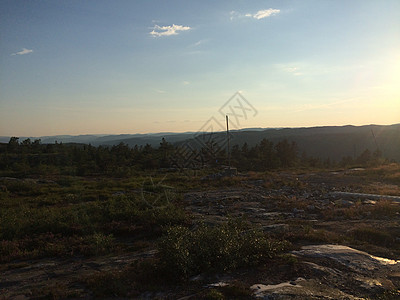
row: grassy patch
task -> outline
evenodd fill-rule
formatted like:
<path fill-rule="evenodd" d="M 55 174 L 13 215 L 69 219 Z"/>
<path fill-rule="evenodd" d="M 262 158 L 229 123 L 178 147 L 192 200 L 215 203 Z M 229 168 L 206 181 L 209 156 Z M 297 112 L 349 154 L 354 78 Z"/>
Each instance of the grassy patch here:
<path fill-rule="evenodd" d="M 157 190 L 143 198 L 140 193 L 130 191 L 130 187 L 138 185 L 139 180 L 120 180 L 70 177 L 65 175 L 53 180 L 42 179 L 30 180 L 8 179 L 1 182 L 6 185 L 1 192 L 0 203 L 0 253 L 2 261 L 9 261 L 22 258 L 26 259 L 49 256 L 60 256 L 82 254 L 90 256 L 106 254 L 120 248 L 115 246 L 114 237 L 128 234 L 132 237 L 143 239 L 158 237 L 165 226 L 185 224 L 189 222 L 187 213 L 180 206 L 180 195 L 169 191 L 167 198 L 163 190 Z M 109 188 L 105 190 L 98 190 L 100 182 Z"/>
<path fill-rule="evenodd" d="M 365 225 L 360 227 L 359 227 L 351 231 L 351 235 L 354 239 L 376 245 L 381 246 L 387 247 L 391 247 L 395 242 L 394 238 L 390 233 L 385 231 L 381 229 L 379 229 Z"/>
<path fill-rule="evenodd" d="M 54 234 L 49 232 L 44 234 L 30 236 L 26 236 L 23 238 L 11 240 L 0 240 L 0 262 L 9 262 L 18 259 L 27 259 L 45 257 L 64 257 L 78 254 L 87 256 L 102 255 L 112 253 L 117 253 L 120 248 L 112 235 L 106 235 L 102 233 L 96 233 L 85 236 L 77 236 L 77 235 L 66 237 L 59 234 Z"/>

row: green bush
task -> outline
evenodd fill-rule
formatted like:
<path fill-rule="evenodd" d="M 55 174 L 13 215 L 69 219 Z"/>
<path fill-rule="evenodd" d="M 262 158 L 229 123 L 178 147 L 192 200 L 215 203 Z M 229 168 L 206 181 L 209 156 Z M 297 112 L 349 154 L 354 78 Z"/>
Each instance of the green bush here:
<path fill-rule="evenodd" d="M 114 237 L 110 234 L 111 235 L 106 235 L 102 233 L 95 233 L 86 237 L 85 238 L 84 247 L 81 248 L 81 252 L 86 255 L 102 255 L 110 253 L 115 249 L 115 241 Z"/>
<path fill-rule="evenodd" d="M 124 276 L 124 272 L 112 271 L 101 271 L 103 272 L 98 272 L 94 274 L 86 279 L 86 283 L 90 289 L 94 294 L 94 296 L 99 297 L 103 297 L 108 296 L 110 297 L 123 296 L 127 295 L 129 283 Z"/>
<path fill-rule="evenodd" d="M 190 231 L 187 227 L 177 226 L 169 228 L 159 244 L 159 253 L 161 265 L 165 272 L 170 274 L 169 278 L 184 279 L 192 275 L 204 272 L 218 272 L 235 269 L 239 267 L 253 266 L 266 261 L 285 250 L 289 243 L 280 241 L 269 239 L 260 231 L 254 228 L 246 229 L 241 224 L 233 222 L 214 227 L 202 225 L 194 231 Z"/>

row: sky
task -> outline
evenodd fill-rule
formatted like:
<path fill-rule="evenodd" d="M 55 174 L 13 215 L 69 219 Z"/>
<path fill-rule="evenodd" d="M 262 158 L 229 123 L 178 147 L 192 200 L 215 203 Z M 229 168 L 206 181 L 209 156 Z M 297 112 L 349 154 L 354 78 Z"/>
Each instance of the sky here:
<path fill-rule="evenodd" d="M 400 0 L 358 0 L 249 1 L 207 1 L 41 0 L 0 0 L 0 136 L 36 136 L 70 134 L 108 134 L 199 131 L 207 127 L 211 120 L 223 125 L 226 113 L 235 128 L 266 127 L 301 127 L 343 125 L 391 124 L 400 123 Z"/>

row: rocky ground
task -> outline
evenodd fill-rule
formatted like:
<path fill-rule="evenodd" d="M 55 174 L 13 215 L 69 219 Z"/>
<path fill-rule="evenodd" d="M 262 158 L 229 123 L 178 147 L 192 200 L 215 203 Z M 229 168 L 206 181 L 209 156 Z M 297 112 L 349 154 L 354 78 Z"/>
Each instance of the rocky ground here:
<path fill-rule="evenodd" d="M 391 214 L 391 208 L 397 209 L 400 199 L 376 196 L 389 191 L 391 196 L 400 196 L 400 187 L 378 179 L 368 180 L 356 174 L 362 170 L 298 174 L 282 173 L 260 178 L 256 176 L 238 175 L 237 182 L 229 186 L 188 191 L 184 196 L 184 208 L 192 215 L 193 223 L 200 222 L 215 224 L 239 217 L 261 227 L 266 234 L 287 239 L 293 243 L 295 249 L 270 265 L 250 270 L 242 270 L 205 278 L 202 273 L 190 280 L 202 282 L 196 290 L 179 287 L 179 291 L 175 290 L 143 293 L 139 298 L 195 299 L 204 294 L 204 290 L 225 288 L 230 285 L 248 290 L 251 297 L 266 299 L 363 299 L 370 298 L 395 299 L 400 293 L 400 214 Z M 96 258 L 47 259 L 12 262 L 0 266 L 0 299 L 29 299 L 41 294 L 42 290 L 55 291 L 51 294 L 56 298 L 60 290 L 68 290 L 68 295 L 90 299 L 94 297 L 81 280 L 93 273 L 106 270 L 117 270 L 139 259 L 154 256 L 153 248 L 137 252 Z M 356 236 L 366 225 L 390 236 L 390 242 L 386 242 L 379 234 L 375 240 Z"/>

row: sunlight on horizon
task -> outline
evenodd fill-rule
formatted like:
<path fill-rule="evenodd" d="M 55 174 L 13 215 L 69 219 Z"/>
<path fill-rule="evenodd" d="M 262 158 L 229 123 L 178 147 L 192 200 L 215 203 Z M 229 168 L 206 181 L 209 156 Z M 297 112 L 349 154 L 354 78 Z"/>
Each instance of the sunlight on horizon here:
<path fill-rule="evenodd" d="M 223 1 L 213 5 L 183 3 L 172 1 L 167 8 L 159 0 L 144 3 L 130 2 L 102 3 L 84 2 L 24 2 L 24 6 L 13 2 L 3 2 L 0 6 L 0 32 L 3 38 L 0 47 L 0 136 L 36 136 L 70 134 L 108 134 L 198 131 L 208 119 L 219 115 L 218 111 L 235 92 L 240 90 L 245 98 L 259 111 L 258 115 L 241 123 L 239 128 L 258 127 L 301 127 L 343 125 L 395 124 L 400 122 L 400 2 L 394 0 L 383 3 L 371 1 L 337 2 L 329 3 L 308 0 L 294 3 L 267 1 Z"/>

